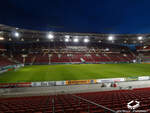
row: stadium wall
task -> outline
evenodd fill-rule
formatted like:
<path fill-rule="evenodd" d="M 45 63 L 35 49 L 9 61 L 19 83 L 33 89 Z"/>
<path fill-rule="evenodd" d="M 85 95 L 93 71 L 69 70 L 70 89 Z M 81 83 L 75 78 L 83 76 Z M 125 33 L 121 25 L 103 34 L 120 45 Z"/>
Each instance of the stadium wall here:
<path fill-rule="evenodd" d="M 60 65 L 63 64 L 83 64 L 83 63 L 79 62 L 54 62 L 50 63 L 33 63 L 32 65 L 59 65 L 60 63 Z M 87 62 L 85 63 L 84 64 L 113 64 L 115 63 L 118 64 L 116 63 L 120 64 L 129 63 L 133 63 L 131 62 Z M 30 65 L 32 64 L 31 63 L 27 63 L 24 65 Z"/>
<path fill-rule="evenodd" d="M 150 80 L 150 76 L 139 76 L 141 77 L 136 77 L 120 78 L 116 78 L 104 79 L 100 79 L 84 80 L 75 80 L 59 81 L 51 81 L 37 82 L 33 82 L 17 83 L 0 83 L 0 88 L 12 88 L 27 87 L 46 87 L 55 86 L 70 85 L 76 85 L 91 84 L 95 84 L 110 83 L 122 82 L 131 81 L 141 81 Z"/>

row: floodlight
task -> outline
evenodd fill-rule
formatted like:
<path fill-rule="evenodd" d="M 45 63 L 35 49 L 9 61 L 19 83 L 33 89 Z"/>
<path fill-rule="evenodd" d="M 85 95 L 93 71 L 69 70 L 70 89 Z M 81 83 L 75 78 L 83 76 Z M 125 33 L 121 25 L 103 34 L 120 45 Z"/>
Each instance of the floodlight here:
<path fill-rule="evenodd" d="M 144 37 L 140 36 L 139 35 L 138 40 L 142 40 L 143 38 Z"/>
<path fill-rule="evenodd" d="M 79 40 L 80 39 L 76 38 L 72 41 L 77 42 L 79 42 Z"/>
<path fill-rule="evenodd" d="M 14 36 L 17 37 L 21 36 L 20 35 L 18 32 L 14 32 Z"/>
<path fill-rule="evenodd" d="M 113 36 L 109 36 L 108 39 L 110 41 L 114 40 L 114 37 Z"/>
<path fill-rule="evenodd" d="M 55 36 L 51 33 L 50 33 L 46 36 L 50 39 L 53 39 L 54 37 Z"/>
<path fill-rule="evenodd" d="M 87 43 L 89 42 L 89 39 L 85 38 L 87 39 L 84 39 L 84 42 Z"/>
<path fill-rule="evenodd" d="M 66 37 L 65 42 L 69 42 L 69 39 L 67 38 Z"/>

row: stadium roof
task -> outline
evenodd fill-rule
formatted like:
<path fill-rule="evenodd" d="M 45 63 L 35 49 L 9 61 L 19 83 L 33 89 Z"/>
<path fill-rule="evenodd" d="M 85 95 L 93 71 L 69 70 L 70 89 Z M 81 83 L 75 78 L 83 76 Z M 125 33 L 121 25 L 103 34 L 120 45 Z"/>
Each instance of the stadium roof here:
<path fill-rule="evenodd" d="M 79 40 L 83 40 L 82 41 L 87 38 L 92 42 L 108 43 L 125 44 L 149 44 L 150 40 L 150 34 L 108 34 L 92 33 L 88 33 L 70 32 L 59 32 L 41 31 L 34 30 L 22 29 L 18 28 L 1 24 L 0 25 L 0 37 L 4 37 L 5 40 L 3 41 L 9 41 L 10 37 L 12 39 L 11 41 L 37 41 L 38 38 L 41 41 L 51 41 L 51 40 L 47 38 L 47 35 L 51 33 L 53 34 L 55 38 L 54 39 L 53 41 L 66 41 L 63 39 L 67 38 L 64 36 L 69 36 L 69 38 L 73 40 L 75 38 L 79 38 Z M 2 41 L 3 40 L 0 40 L 1 43 Z"/>
<path fill-rule="evenodd" d="M 149 8 L 150 0 L 93 0 L 95 1 L 89 0 L 29 0 L 31 1 L 25 0 L 1 0 L 0 15 L 1 13 L 0 24 L 12 26 L 24 29 L 28 29 L 44 31 L 65 32 L 75 32 L 98 33 L 129 34 L 141 34 L 150 33 L 150 14 L 149 16 L 150 6 Z"/>

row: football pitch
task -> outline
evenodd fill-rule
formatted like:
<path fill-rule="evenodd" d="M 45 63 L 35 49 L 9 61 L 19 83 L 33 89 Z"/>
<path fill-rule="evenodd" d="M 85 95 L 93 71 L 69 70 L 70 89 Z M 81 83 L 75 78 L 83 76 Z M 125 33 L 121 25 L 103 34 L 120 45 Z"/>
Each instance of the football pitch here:
<path fill-rule="evenodd" d="M 73 64 L 71 65 L 40 65 L 26 66 L 15 71 L 15 70 L 10 71 L 2 74 L 0 74 L 0 83 L 7 83 L 26 82 L 45 81 L 55 81 L 70 80 L 97 79 L 108 78 L 127 77 L 147 76 L 149 76 L 150 74 L 150 64 Z"/>

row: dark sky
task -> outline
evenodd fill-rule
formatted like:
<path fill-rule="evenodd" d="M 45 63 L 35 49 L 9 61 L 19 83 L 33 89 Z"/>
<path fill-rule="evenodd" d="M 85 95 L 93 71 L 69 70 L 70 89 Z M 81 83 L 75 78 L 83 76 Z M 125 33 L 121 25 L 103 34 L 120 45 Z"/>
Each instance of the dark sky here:
<path fill-rule="evenodd" d="M 0 11 L 0 24 L 4 24 L 14 26 L 21 28 L 31 29 L 38 30 L 62 31 L 71 32 L 85 32 L 108 33 L 150 33 L 150 0 L 1 0 Z"/>

